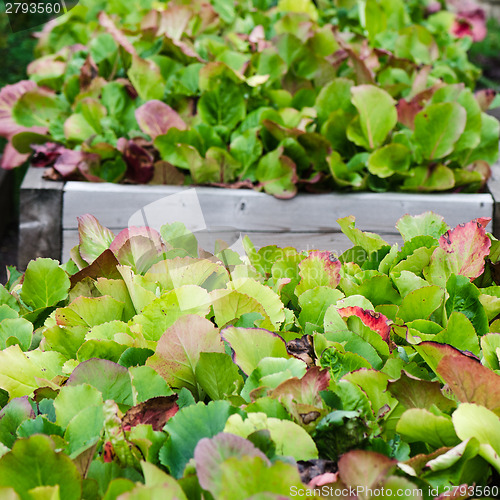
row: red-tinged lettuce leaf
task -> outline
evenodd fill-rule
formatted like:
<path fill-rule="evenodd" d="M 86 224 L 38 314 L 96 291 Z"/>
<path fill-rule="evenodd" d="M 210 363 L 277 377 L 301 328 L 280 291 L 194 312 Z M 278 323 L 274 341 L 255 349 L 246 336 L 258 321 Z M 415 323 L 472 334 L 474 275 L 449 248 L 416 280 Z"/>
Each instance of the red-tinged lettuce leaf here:
<path fill-rule="evenodd" d="M 82 384 L 88 384 L 94 387 L 100 391 L 105 401 L 109 399 L 114 401 L 119 404 L 133 406 L 133 400 L 131 380 L 127 368 L 108 360 L 94 358 L 79 364 L 73 371 L 70 377 L 66 383 L 67 386 L 76 386 Z"/>
<path fill-rule="evenodd" d="M 127 430 L 140 424 L 151 424 L 154 431 L 161 431 L 168 420 L 176 414 L 179 409 L 179 407 L 176 401 L 179 395 L 175 394 L 170 396 L 159 396 L 140 403 L 127 411 L 122 420 L 123 427 Z"/>
<path fill-rule="evenodd" d="M 142 131 L 150 136 L 153 140 L 160 135 L 166 134 L 170 128 L 176 128 L 180 130 L 186 130 L 187 127 L 185 123 L 175 110 L 163 102 L 158 100 L 150 100 L 140 107 L 136 109 L 135 114 L 138 123 Z"/>
<path fill-rule="evenodd" d="M 296 164 L 288 157 L 283 155 L 283 147 L 280 147 L 264 156 L 259 161 L 255 175 L 260 184 L 267 193 L 273 195 L 278 198 L 288 199 L 294 197 L 297 193 L 297 187 L 298 177 L 296 173 Z"/>
<path fill-rule="evenodd" d="M 474 95 L 480 107 L 483 112 L 487 111 L 495 98 L 497 93 L 494 89 L 484 89 L 477 91 Z"/>
<path fill-rule="evenodd" d="M 201 390 L 196 379 L 196 366 L 202 352 L 213 352 L 224 353 L 224 346 L 219 335 L 218 329 L 208 320 L 196 315 L 188 315 L 180 318 L 171 326 L 167 329 L 158 342 L 155 354 L 148 359 L 146 364 L 151 367 L 166 380 L 171 387 L 178 388 L 187 387 L 197 398 L 201 398 Z"/>
<path fill-rule="evenodd" d="M 85 176 L 82 171 L 85 171 L 86 166 L 99 163 L 99 156 L 96 154 L 73 150 L 63 149 L 60 155 L 56 160 L 53 166 L 54 170 L 60 174 L 63 179 L 75 176 Z M 96 177 L 92 177 L 90 180 L 92 181 Z M 98 181 L 102 181 L 100 178 Z"/>
<path fill-rule="evenodd" d="M 295 295 L 300 296 L 304 291 L 321 286 L 336 288 L 340 281 L 341 263 L 334 253 L 327 251 L 311 251 L 308 256 L 299 263 L 299 271 L 300 281 L 295 290 Z"/>
<path fill-rule="evenodd" d="M 266 357 L 289 358 L 284 340 L 277 334 L 264 329 L 252 328 L 242 328 L 230 326 L 221 331 L 221 336 L 224 341 L 228 342 L 232 350 L 233 360 L 241 369 L 245 374 L 250 375 L 262 359 Z"/>
<path fill-rule="evenodd" d="M 108 249 L 115 238 L 114 234 L 108 229 L 102 226 L 96 218 L 90 214 L 86 214 L 78 218 L 79 244 L 79 251 L 81 256 L 87 263 L 91 263 L 107 249 Z"/>
<path fill-rule="evenodd" d="M 457 274 L 465 276 L 473 280 L 482 274 L 484 270 L 484 259 L 489 253 L 491 241 L 486 234 L 485 227 L 491 218 L 480 218 L 464 224 L 460 224 L 455 228 L 444 233 L 439 240 L 439 247 L 446 251 L 449 258 L 456 262 L 458 270 Z"/>
<path fill-rule="evenodd" d="M 35 418 L 36 417 L 27 395 L 22 397 L 14 398 L 5 406 L 0 411 L 0 443 L 11 449 L 16 440 L 16 430 L 21 423 L 26 420 Z"/>
<path fill-rule="evenodd" d="M 478 8 L 473 9 L 469 8 L 470 9 L 459 11 L 451 29 L 451 33 L 458 38 L 471 37 L 474 42 L 478 42 L 484 40 L 487 34 L 486 19 L 486 13 L 484 9 Z"/>
<path fill-rule="evenodd" d="M 154 172 L 154 157 L 148 150 L 143 147 L 135 140 L 127 140 L 123 138 L 119 138 L 117 145 L 117 149 L 123 154 L 123 159 L 127 165 L 126 176 L 128 180 L 141 184 L 146 184 L 152 179 Z"/>
<path fill-rule="evenodd" d="M 121 264 L 130 266 L 138 272 L 146 272 L 152 265 L 158 261 L 167 249 L 161 238 L 160 233 L 154 229 L 149 227 L 139 227 L 131 226 L 121 231 L 112 242 L 109 247 Z"/>
<path fill-rule="evenodd" d="M 12 450 L 0 459 L 0 490 L 11 486 L 22 499 L 41 498 L 63 498 L 67 500 L 80 500 L 82 490 L 82 479 L 73 461 L 64 453 L 56 450 L 56 446 L 53 440 L 47 436 L 38 434 L 25 439 L 19 439 L 14 445 Z M 47 494 L 42 497 L 31 493 L 36 489 Z M 50 486 L 57 486 L 52 492 L 56 495 L 50 493 Z"/>
<path fill-rule="evenodd" d="M 113 38 L 119 46 L 120 46 L 127 52 L 133 56 L 138 54 L 135 48 L 122 31 L 118 29 L 112 19 L 108 16 L 106 12 L 101 11 L 98 16 L 99 23 Z"/>
<path fill-rule="evenodd" d="M 432 341 L 425 341 L 413 346 L 414 348 L 424 360 L 427 364 L 438 376 L 444 383 L 444 381 L 440 376 L 437 370 L 438 365 L 445 355 L 449 355 L 456 358 L 463 356 L 470 358 L 474 361 L 478 361 L 477 357 L 473 355 L 469 355 L 447 344 L 444 344 Z"/>
<path fill-rule="evenodd" d="M 17 167 L 21 165 L 29 158 L 30 154 L 20 154 L 10 141 L 5 146 L 2 156 L 0 159 L 0 167 L 4 169 L 9 170 Z"/>
<path fill-rule="evenodd" d="M 473 359 L 457 352 L 449 354 L 445 354 L 438 363 L 436 373 L 447 383 L 451 390 L 460 402 L 473 403 L 483 406 L 500 416 L 500 376 Z"/>
<path fill-rule="evenodd" d="M 107 249 L 88 266 L 84 268 L 70 277 L 71 287 L 73 287 L 79 282 L 89 277 L 96 281 L 98 278 L 121 279 L 121 275 L 117 269 L 119 263 L 111 250 Z"/>
<path fill-rule="evenodd" d="M 339 475 L 341 480 L 346 486 L 354 488 L 374 488 L 382 483 L 382 482 L 396 467 L 397 461 L 389 458 L 386 456 L 372 451 L 356 450 L 343 454 L 338 463 Z"/>
<path fill-rule="evenodd" d="M 401 377 L 397 380 L 391 380 L 388 382 L 387 389 L 399 402 L 403 406 L 408 409 L 413 408 L 418 408 L 429 409 L 434 405 L 444 412 L 448 412 L 456 406 L 455 402 L 444 396 L 441 390 L 441 384 L 437 381 L 429 381 L 418 378 L 402 370 Z"/>
<path fill-rule="evenodd" d="M 417 99 L 413 99 L 409 101 L 404 99 L 400 99 L 396 107 L 398 114 L 398 121 L 410 129 L 414 130 L 414 124 L 416 115 L 422 110 L 424 106 Z"/>
<path fill-rule="evenodd" d="M 5 85 L 0 91 L 0 136 L 7 138 L 9 138 L 24 129 L 16 122 L 12 116 L 12 109 L 17 101 L 27 92 L 34 90 L 38 87 L 35 82 L 28 80 L 24 80 L 12 85 Z"/>
<path fill-rule="evenodd" d="M 283 382 L 275 389 L 271 392 L 270 396 L 279 400 L 298 423 L 304 426 L 308 426 L 324 415 L 322 399 L 320 393 L 328 389 L 330 380 L 330 375 L 328 370 L 322 370 L 316 366 L 309 369 L 301 379 L 294 377 Z"/>
<path fill-rule="evenodd" d="M 346 317 L 355 316 L 359 317 L 364 324 L 372 330 L 378 333 L 386 343 L 390 344 L 390 332 L 392 321 L 390 320 L 384 315 L 378 312 L 371 310 L 366 310 L 358 306 L 347 307 L 338 309 L 338 312 L 341 317 Z"/>
<path fill-rule="evenodd" d="M 248 440 L 230 433 L 220 433 L 210 439 L 206 438 L 199 441 L 194 451 L 194 457 L 196 464 L 196 470 L 199 482 L 203 489 L 211 492 L 214 498 L 218 498 L 224 487 L 221 481 L 222 473 L 220 467 L 224 461 L 232 457 L 240 459 L 245 456 L 252 457 L 258 456 L 270 466 L 270 463 L 266 456 Z"/>

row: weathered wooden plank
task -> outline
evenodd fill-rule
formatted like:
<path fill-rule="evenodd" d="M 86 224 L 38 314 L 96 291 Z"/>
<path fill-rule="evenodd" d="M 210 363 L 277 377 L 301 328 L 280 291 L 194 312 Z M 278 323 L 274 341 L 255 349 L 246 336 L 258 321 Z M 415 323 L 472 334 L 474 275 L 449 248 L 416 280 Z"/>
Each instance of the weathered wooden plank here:
<path fill-rule="evenodd" d="M 62 247 L 61 242 L 62 205 L 63 183 L 47 181 L 43 179 L 43 169 L 30 168 L 21 186 L 20 195 L 20 203 L 21 209 L 20 213 L 18 259 L 18 266 L 24 270 L 30 260 L 39 257 L 48 257 L 60 259 Z"/>
<path fill-rule="evenodd" d="M 338 231 L 337 218 L 352 215 L 356 216 L 358 228 L 379 232 L 392 232 L 399 217 L 407 213 L 415 215 L 431 209 L 442 215 L 451 226 L 479 217 L 491 217 L 493 212 L 493 199 L 489 193 L 473 194 L 341 193 L 319 195 L 315 194 L 302 194 L 290 200 L 279 200 L 265 194 L 249 190 L 233 190 L 202 187 L 192 188 L 181 188 L 173 186 L 136 186 L 67 182 L 64 191 L 63 228 L 77 228 L 76 217 L 84 213 L 90 213 L 97 217 L 103 225 L 115 229 L 127 227 L 131 218 L 135 225 L 147 223 L 152 227 L 158 227 L 166 222 L 189 219 L 198 227 L 225 226 L 245 231 L 298 232 L 315 232 Z M 199 205 L 192 203 L 192 192 L 196 192 Z"/>
<path fill-rule="evenodd" d="M 267 245 L 276 245 L 280 247 L 291 246 L 299 250 L 311 250 L 315 249 L 332 251 L 338 255 L 342 253 L 353 246 L 352 242 L 342 233 L 285 233 L 263 232 L 242 232 L 241 235 L 247 234 L 257 249 Z M 201 247 L 208 251 L 214 252 L 214 243 L 216 239 L 220 239 L 226 242 L 229 246 L 236 244 L 240 234 L 239 232 L 218 230 L 213 232 L 201 231 L 194 233 L 196 236 Z M 78 231 L 75 229 L 63 229 L 63 252 L 62 257 L 64 262 L 69 259 L 69 254 L 71 249 L 78 244 Z M 402 241 L 400 234 L 382 234 L 382 237 L 391 245 L 397 242 L 401 245 Z"/>

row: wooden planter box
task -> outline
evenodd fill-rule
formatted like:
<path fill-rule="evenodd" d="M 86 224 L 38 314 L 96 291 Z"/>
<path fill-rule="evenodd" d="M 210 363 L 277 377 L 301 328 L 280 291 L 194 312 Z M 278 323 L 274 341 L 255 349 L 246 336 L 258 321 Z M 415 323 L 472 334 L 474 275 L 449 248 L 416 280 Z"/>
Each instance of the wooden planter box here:
<path fill-rule="evenodd" d="M 219 238 L 232 244 L 240 233 L 248 234 L 257 247 L 272 244 L 295 247 L 299 249 L 326 249 L 340 253 L 353 245 L 340 231 L 335 219 L 354 214 L 357 227 L 381 234 L 390 244 L 402 241 L 395 228 L 396 221 L 406 213 L 414 215 L 430 210 L 442 215 L 451 226 L 479 217 L 494 217 L 494 224 L 488 228 L 498 237 L 500 233 L 500 167 L 495 166 L 488 193 L 476 194 L 339 193 L 319 195 L 302 193 L 290 200 L 279 200 L 271 196 L 251 190 L 238 190 L 204 187 L 188 188 L 172 186 L 126 185 L 99 183 L 47 181 L 43 179 L 43 169 L 30 168 L 21 187 L 21 204 L 18 266 L 23 269 L 31 259 L 41 256 L 67 261 L 71 248 L 78 244 L 77 217 L 90 212 L 104 225 L 116 233 L 130 225 L 159 227 L 166 222 L 182 220 L 196 232 L 202 246 L 213 252 L 213 239 Z"/>

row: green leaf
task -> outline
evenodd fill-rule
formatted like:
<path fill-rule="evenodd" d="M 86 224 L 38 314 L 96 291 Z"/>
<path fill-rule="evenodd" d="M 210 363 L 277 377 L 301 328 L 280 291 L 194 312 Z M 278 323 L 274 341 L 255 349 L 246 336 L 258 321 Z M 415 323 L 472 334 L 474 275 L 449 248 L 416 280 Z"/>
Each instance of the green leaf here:
<path fill-rule="evenodd" d="M 347 112 L 353 112 L 354 110 L 351 100 L 351 88 L 353 85 L 353 81 L 343 78 L 336 78 L 321 89 L 315 101 L 315 107 L 317 110 L 319 123 L 321 124 L 327 120 L 333 111 L 334 112 L 340 110 Z"/>
<path fill-rule="evenodd" d="M 224 341 L 228 342 L 233 352 L 233 361 L 240 367 L 242 371 L 248 375 L 256 368 L 261 359 L 268 357 L 285 358 L 291 357 L 287 354 L 285 342 L 279 335 L 263 329 L 249 328 L 228 327 L 221 331 L 221 335 Z"/>
<path fill-rule="evenodd" d="M 385 140 L 389 132 L 393 129 L 397 122 L 397 113 L 394 100 L 384 89 L 370 85 L 361 85 L 351 88 L 352 102 L 359 112 L 360 127 L 366 141 L 370 149 L 374 149 L 380 147 Z"/>
<path fill-rule="evenodd" d="M 59 263 L 54 260 L 46 258 L 38 258 L 28 264 L 23 283 L 22 289 L 20 295 L 23 301 L 34 309 L 36 309 L 53 306 L 68 296 L 70 285 L 70 281 L 65 271 L 59 267 Z"/>
<path fill-rule="evenodd" d="M 139 58 L 135 56 L 132 60 L 132 64 L 127 74 L 134 87 L 142 100 L 147 101 L 156 99 L 160 100 L 163 99 L 165 91 L 165 82 L 161 74 L 159 67 L 152 61 Z"/>
<path fill-rule="evenodd" d="M 19 344 L 23 351 L 27 351 L 31 345 L 33 333 L 33 324 L 29 321 L 23 318 L 13 318 L 11 319 L 7 318 L 0 322 L 0 349 L 4 349 L 10 345 Z"/>
<path fill-rule="evenodd" d="M 148 340 L 158 341 L 165 331 L 170 327 L 180 318 L 189 315 L 193 315 L 206 316 L 209 311 L 210 301 L 208 293 L 205 289 L 195 285 L 185 285 L 165 293 L 160 297 L 153 301 L 143 309 L 141 314 L 135 316 L 134 321 L 133 329 L 138 328 L 144 337 Z"/>
<path fill-rule="evenodd" d="M 210 438 L 223 431 L 227 420 L 232 411 L 228 401 L 213 401 L 206 405 L 201 402 L 181 409 L 168 421 L 164 428 L 170 437 L 160 451 L 160 463 L 169 468 L 170 473 L 176 478 L 182 477 L 186 465 L 193 456 L 197 444 L 203 438 Z"/>
<path fill-rule="evenodd" d="M 337 219 L 337 222 L 341 228 L 341 231 L 351 240 L 353 244 L 362 248 L 369 254 L 378 250 L 384 246 L 389 245 L 379 235 L 369 232 L 364 232 L 355 227 L 356 220 L 354 216 L 349 216 Z"/>
<path fill-rule="evenodd" d="M 242 378 L 238 371 L 238 367 L 233 362 L 230 356 L 224 353 L 208 352 L 201 352 L 195 371 L 196 378 L 199 384 L 212 400 L 223 399 L 232 394 L 237 393 L 243 384 Z"/>
<path fill-rule="evenodd" d="M 485 408 L 474 404 L 462 403 L 453 414 L 452 417 L 456 432 L 460 439 L 465 440 L 472 438 L 476 438 L 480 444 L 480 449 L 479 454 L 500 472 L 500 421 L 497 415 Z"/>
<path fill-rule="evenodd" d="M 64 437 L 68 443 L 67 452 L 70 458 L 74 459 L 97 443 L 103 434 L 104 419 L 103 404 L 93 406 L 87 406 L 83 409 L 68 423 Z"/>
<path fill-rule="evenodd" d="M 478 335 L 482 335 L 488 332 L 488 322 L 485 310 L 479 299 L 480 293 L 476 286 L 471 283 L 469 279 L 463 276 L 452 274 L 448 280 L 446 286 L 449 296 L 445 305 L 448 317 L 455 311 L 463 313 L 471 322 Z"/>
<path fill-rule="evenodd" d="M 32 127 L 37 126 L 48 127 L 52 121 L 58 118 L 64 110 L 64 106 L 59 98 L 53 94 L 48 92 L 40 88 L 36 88 L 25 93 L 16 101 L 12 110 L 12 116 L 17 123 L 25 127 Z"/>
<path fill-rule="evenodd" d="M 262 499 L 287 498 L 291 491 L 312 491 L 302 484 L 297 469 L 292 465 L 279 461 L 270 466 L 260 457 L 252 457 L 246 456 L 240 459 L 230 458 L 221 464 L 221 482 L 223 489 L 218 497 L 222 500 L 231 500 L 235 498 L 257 498 Z"/>
<path fill-rule="evenodd" d="M 94 358 L 81 363 L 74 369 L 72 374 L 65 385 L 70 386 L 84 384 L 88 384 L 98 389 L 102 394 L 104 400 L 114 400 L 117 404 L 131 405 L 133 404 L 131 381 L 127 369 L 122 366 L 107 360 L 99 359 Z"/>
<path fill-rule="evenodd" d="M 132 384 L 132 391 L 135 405 L 143 402 L 155 397 L 164 396 L 169 396 L 174 393 L 167 383 L 154 369 L 149 366 L 137 366 L 135 367 L 130 367 L 129 372 Z"/>
<path fill-rule="evenodd" d="M 454 311 L 449 317 L 446 328 L 434 336 L 433 341 L 445 344 L 448 344 L 462 351 L 467 351 L 479 356 L 480 354 L 479 341 L 475 330 L 470 320 L 462 313 Z"/>
<path fill-rule="evenodd" d="M 165 242 L 169 244 L 174 248 L 178 248 L 186 250 L 191 257 L 198 257 L 198 243 L 196 238 L 191 231 L 190 232 L 182 222 L 174 222 L 174 223 L 166 224 L 161 227 L 160 232 L 161 236 Z"/>
<path fill-rule="evenodd" d="M 417 236 L 426 235 L 431 236 L 437 240 L 449 229 L 443 217 L 433 212 L 426 212 L 417 216 L 405 215 L 398 220 L 396 227 L 402 236 L 404 241 L 408 241 Z"/>
<path fill-rule="evenodd" d="M 444 296 L 443 290 L 439 287 L 435 285 L 433 286 L 425 286 L 409 293 L 404 297 L 397 314 L 405 323 L 417 319 L 428 319 L 431 315 L 442 303 Z"/>
<path fill-rule="evenodd" d="M 423 155 L 425 159 L 433 160 L 445 157 L 452 152 L 455 144 L 458 140 L 465 129 L 466 119 L 466 110 L 456 102 L 448 102 L 446 103 L 431 104 L 418 113 L 415 118 L 415 138 L 421 149 Z"/>
<path fill-rule="evenodd" d="M 383 178 L 389 177 L 395 173 L 406 172 L 410 166 L 412 157 L 409 149 L 402 144 L 392 143 L 376 150 L 370 155 L 368 163 L 368 170 L 373 174 Z"/>
<path fill-rule="evenodd" d="M 298 179 L 296 173 L 296 167 L 294 162 L 288 157 L 283 155 L 283 147 L 280 147 L 262 157 L 259 161 L 255 174 L 257 179 L 266 192 L 280 198 L 286 199 L 295 196 L 297 192 L 297 187 L 296 183 Z"/>
<path fill-rule="evenodd" d="M 88 384 L 81 384 L 79 385 L 66 385 L 62 387 L 54 400 L 54 404 L 56 415 L 56 423 L 65 429 L 72 419 L 87 407 L 95 407 L 103 405 L 103 397 L 101 392 L 96 388 Z"/>
<path fill-rule="evenodd" d="M 81 496 L 81 477 L 76 467 L 68 456 L 61 452 L 55 452 L 56 447 L 54 443 L 49 437 L 42 435 L 34 435 L 27 439 L 18 440 L 11 451 L 0 459 L 0 487 L 13 487 L 23 500 L 29 500 L 33 498 L 28 491 L 41 486 L 53 486 L 58 485 L 61 497 L 68 500 L 79 500 Z"/>
<path fill-rule="evenodd" d="M 198 103 L 198 111 L 201 118 L 206 124 L 213 126 L 222 126 L 227 127 L 230 131 L 234 129 L 238 123 L 244 119 L 246 115 L 246 102 L 241 90 L 235 83 L 225 77 L 216 89 L 207 91 L 203 93 Z"/>
<path fill-rule="evenodd" d="M 419 408 L 413 408 L 404 412 L 401 416 L 396 427 L 396 431 L 408 442 L 424 442 L 429 444 L 436 449 L 445 446 L 454 446 L 459 443 L 451 418 L 447 416 L 438 416 L 425 409 Z"/>
<path fill-rule="evenodd" d="M 219 332 L 209 320 L 195 315 L 189 315 L 178 319 L 174 324 L 167 329 L 158 342 L 155 354 L 147 360 L 147 366 L 151 367 L 166 380 L 169 385 L 175 388 L 185 387 L 193 392 L 194 396 L 200 399 L 201 395 L 195 374 L 196 367 L 202 352 L 211 353 L 224 353 L 224 346 L 219 336 Z"/>
<path fill-rule="evenodd" d="M 297 460 L 310 460 L 318 457 L 318 452 L 315 444 L 311 437 L 306 430 L 293 422 L 288 420 L 280 420 L 276 418 L 268 418 L 264 413 L 249 413 L 244 421 L 239 414 L 230 415 L 223 431 L 246 438 L 255 432 L 261 430 L 268 430 L 276 446 L 276 454 L 283 456 L 290 456 Z M 293 435 L 293 441 L 289 438 Z"/>
<path fill-rule="evenodd" d="M 31 351 L 24 353 L 18 345 L 14 345 L 0 351 L 0 387 L 8 392 L 11 398 L 21 397 L 30 394 L 40 386 L 36 379 L 51 379 L 57 375 L 60 375 L 60 368 L 64 362 L 64 358 L 58 353 L 53 352 Z"/>

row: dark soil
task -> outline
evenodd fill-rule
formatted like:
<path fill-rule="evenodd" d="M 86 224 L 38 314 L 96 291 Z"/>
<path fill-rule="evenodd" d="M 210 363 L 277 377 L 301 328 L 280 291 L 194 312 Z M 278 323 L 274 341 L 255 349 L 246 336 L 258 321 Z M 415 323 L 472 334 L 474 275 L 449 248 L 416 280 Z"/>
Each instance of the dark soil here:
<path fill-rule="evenodd" d="M 17 264 L 18 229 L 17 221 L 12 221 L 6 228 L 4 232 L 0 237 L 0 283 L 5 284 L 7 280 L 6 266 L 16 266 Z"/>

